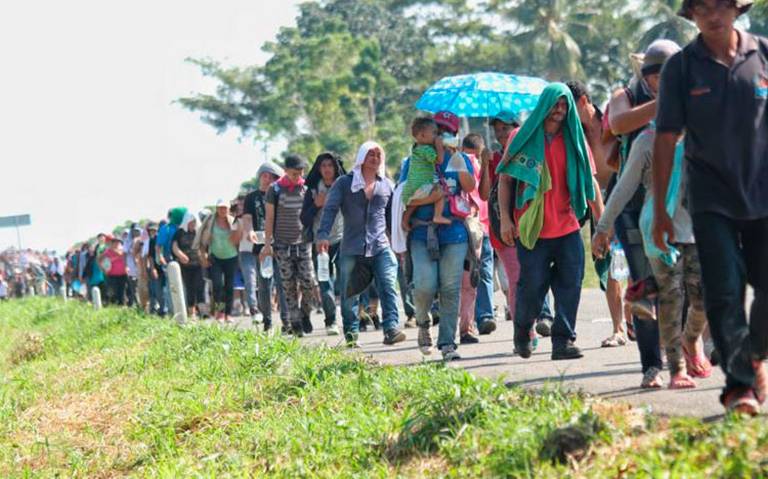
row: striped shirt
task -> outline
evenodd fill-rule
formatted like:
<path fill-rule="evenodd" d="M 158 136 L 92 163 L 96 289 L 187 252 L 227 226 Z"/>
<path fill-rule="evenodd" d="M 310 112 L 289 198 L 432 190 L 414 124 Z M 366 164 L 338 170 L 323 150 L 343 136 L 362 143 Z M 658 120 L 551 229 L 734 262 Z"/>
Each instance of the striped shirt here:
<path fill-rule="evenodd" d="M 275 244 L 292 245 L 306 242 L 303 233 L 303 226 L 300 220 L 300 216 L 306 190 L 305 186 L 295 187 L 292 192 L 289 189 L 281 187 L 276 183 L 271 186 L 267 192 L 265 200 L 267 203 L 275 206 L 275 220 L 273 236 Z"/>

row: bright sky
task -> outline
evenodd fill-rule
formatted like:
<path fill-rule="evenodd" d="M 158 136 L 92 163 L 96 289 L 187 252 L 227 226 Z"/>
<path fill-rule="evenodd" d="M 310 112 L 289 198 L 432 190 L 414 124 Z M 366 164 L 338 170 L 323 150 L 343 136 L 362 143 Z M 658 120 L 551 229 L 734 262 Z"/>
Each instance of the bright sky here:
<path fill-rule="evenodd" d="M 217 1 L 181 0 L 106 2 L 102 0 L 33 0 L 0 3 L 0 58 L 3 64 L 0 80 L 0 216 L 30 213 L 33 226 L 21 228 L 23 247 L 65 249 L 73 243 L 110 229 L 128 219 L 161 218 L 170 206 L 187 206 L 197 209 L 220 198 L 233 198 L 241 182 L 253 176 L 264 156 L 261 145 L 237 141 L 237 133 L 218 135 L 195 115 L 171 103 L 175 98 L 199 91 L 212 91 L 213 83 L 202 78 L 197 68 L 184 62 L 185 57 L 209 57 L 236 65 L 263 63 L 268 57 L 259 49 L 264 42 L 273 39 L 279 28 L 293 23 L 300 1 L 221 0 Z M 0 250 L 16 244 L 16 231 L 0 228 Z M 276 156 L 283 146 L 270 144 L 269 156 Z"/>

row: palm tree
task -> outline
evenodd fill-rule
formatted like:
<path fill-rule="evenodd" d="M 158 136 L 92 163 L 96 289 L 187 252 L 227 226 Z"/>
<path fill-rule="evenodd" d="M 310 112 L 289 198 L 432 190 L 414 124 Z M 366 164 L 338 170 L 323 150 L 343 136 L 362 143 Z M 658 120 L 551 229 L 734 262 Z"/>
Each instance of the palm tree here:
<path fill-rule="evenodd" d="M 531 53 L 531 73 L 545 76 L 550 79 L 575 78 L 584 78 L 584 71 L 581 63 L 582 52 L 577 39 L 596 33 L 593 20 L 599 13 L 594 0 L 576 2 L 571 0 L 491 0 L 488 4 L 488 10 L 499 15 L 512 26 L 508 40 L 516 45 L 524 45 Z"/>
<path fill-rule="evenodd" d="M 656 0 L 646 7 L 645 11 L 649 13 L 648 18 L 652 19 L 653 23 L 648 30 L 641 38 L 639 44 L 639 51 L 643 51 L 649 44 L 658 39 L 668 39 L 673 41 L 682 46 L 690 42 L 695 36 L 697 31 L 694 25 L 690 22 L 677 15 L 679 1 L 675 0 Z"/>

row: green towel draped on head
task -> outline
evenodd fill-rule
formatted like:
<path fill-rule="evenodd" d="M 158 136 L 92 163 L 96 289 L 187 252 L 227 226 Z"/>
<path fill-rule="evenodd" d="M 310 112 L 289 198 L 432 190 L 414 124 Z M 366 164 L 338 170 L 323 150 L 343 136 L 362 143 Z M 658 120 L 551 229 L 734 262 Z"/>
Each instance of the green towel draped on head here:
<path fill-rule="evenodd" d="M 169 222 L 174 225 L 180 226 L 186 213 L 187 213 L 187 208 L 183 207 L 178 207 L 170 209 Z"/>
<path fill-rule="evenodd" d="M 521 209 L 527 202 L 533 202 L 521 219 L 518 228 L 522 244 L 529 249 L 533 248 L 543 226 L 543 193 L 549 190 L 549 186 L 542 183 L 542 172 L 545 167 L 545 141 L 544 122 L 560 98 L 565 98 L 569 108 L 562 124 L 562 129 L 566 150 L 567 183 L 570 195 L 571 205 L 578 219 L 584 217 L 588 206 L 587 201 L 594 200 L 595 196 L 592 179 L 593 174 L 591 169 L 585 136 L 578 114 L 577 108 L 570 89 L 564 83 L 551 83 L 543 90 L 536 107 L 514 137 L 497 169 L 497 173 L 509 175 L 525 184 L 522 194 L 516 196 L 516 208 Z M 541 186 L 544 190 L 536 195 Z M 525 218 L 528 214 L 533 218 Z"/>

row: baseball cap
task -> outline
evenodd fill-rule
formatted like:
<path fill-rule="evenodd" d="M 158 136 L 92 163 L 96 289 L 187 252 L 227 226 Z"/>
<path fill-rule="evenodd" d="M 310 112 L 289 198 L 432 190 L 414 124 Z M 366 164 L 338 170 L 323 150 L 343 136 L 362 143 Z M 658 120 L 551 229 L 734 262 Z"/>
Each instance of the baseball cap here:
<path fill-rule="evenodd" d="M 434 114 L 433 119 L 438 125 L 443 127 L 455 134 L 458 133 L 460 125 L 460 121 L 458 117 L 454 114 L 450 112 L 446 111 L 442 111 Z"/>
<path fill-rule="evenodd" d="M 520 121 L 518 117 L 514 112 L 508 111 L 503 111 L 498 113 L 491 119 L 491 125 L 497 121 L 510 125 L 519 125 Z"/>

